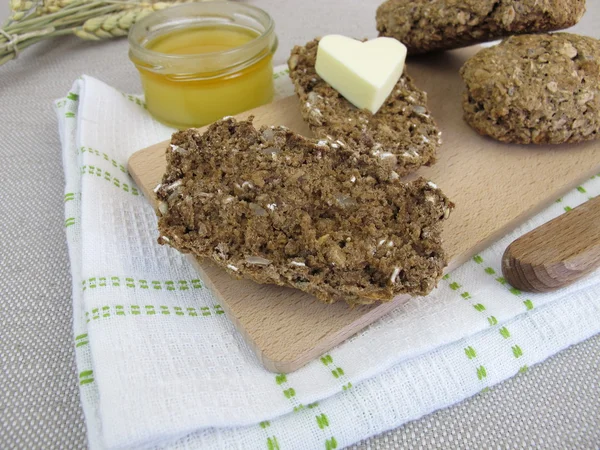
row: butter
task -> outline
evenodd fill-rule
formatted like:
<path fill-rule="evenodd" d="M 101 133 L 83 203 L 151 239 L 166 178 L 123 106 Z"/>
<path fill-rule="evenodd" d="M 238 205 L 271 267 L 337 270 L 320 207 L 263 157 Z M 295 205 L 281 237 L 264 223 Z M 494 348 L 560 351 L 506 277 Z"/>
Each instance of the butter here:
<path fill-rule="evenodd" d="M 383 37 L 364 42 L 339 35 L 327 35 L 320 40 L 318 48 L 315 68 L 318 75 L 355 106 L 361 109 L 366 109 L 375 114 L 384 103 L 402 74 L 407 53 L 407 48 L 396 39 Z"/>

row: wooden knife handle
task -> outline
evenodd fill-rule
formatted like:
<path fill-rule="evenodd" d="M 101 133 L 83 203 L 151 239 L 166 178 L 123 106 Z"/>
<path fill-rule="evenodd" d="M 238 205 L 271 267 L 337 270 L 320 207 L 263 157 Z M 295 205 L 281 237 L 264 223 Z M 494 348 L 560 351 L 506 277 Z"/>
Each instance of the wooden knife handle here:
<path fill-rule="evenodd" d="M 536 292 L 546 292 L 558 289 L 576 281 L 600 266 L 600 195 L 574 209 L 535 229 L 511 243 L 503 254 L 502 269 L 505 279 L 513 286 L 523 291 Z"/>

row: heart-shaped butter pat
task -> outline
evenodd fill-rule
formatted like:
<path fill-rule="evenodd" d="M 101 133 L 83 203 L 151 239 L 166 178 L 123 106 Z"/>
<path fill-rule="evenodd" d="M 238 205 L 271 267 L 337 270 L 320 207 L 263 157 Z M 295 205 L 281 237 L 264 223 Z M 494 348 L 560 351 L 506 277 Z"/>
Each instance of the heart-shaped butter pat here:
<path fill-rule="evenodd" d="M 402 74 L 407 53 L 407 48 L 396 39 L 383 37 L 364 42 L 340 35 L 327 35 L 320 40 L 318 48 L 315 68 L 318 75 L 355 106 L 362 109 L 366 109 L 375 114 L 384 103 Z"/>

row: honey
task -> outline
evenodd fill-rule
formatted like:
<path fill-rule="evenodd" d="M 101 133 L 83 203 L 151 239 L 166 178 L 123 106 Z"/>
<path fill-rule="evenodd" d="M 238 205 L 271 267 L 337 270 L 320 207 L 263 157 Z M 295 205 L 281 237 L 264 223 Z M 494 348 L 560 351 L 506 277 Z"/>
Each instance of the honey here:
<path fill-rule="evenodd" d="M 240 27 L 223 25 L 223 26 L 198 27 L 179 29 L 160 35 L 149 42 L 146 46 L 149 49 L 158 52 L 169 54 L 190 55 L 223 51 L 238 47 L 258 37 L 258 33 L 256 31 Z"/>
<path fill-rule="evenodd" d="M 130 34 L 130 57 L 139 70 L 148 110 L 157 119 L 167 125 L 181 129 L 206 125 L 226 116 L 236 114 L 270 102 L 274 95 L 272 71 L 272 56 L 276 46 L 271 17 L 257 8 L 232 2 L 207 2 L 178 6 L 159 12 L 164 16 L 175 11 L 177 20 L 148 16 L 135 25 L 142 28 Z M 240 9 L 244 11 L 252 19 L 244 21 Z M 231 19 L 222 20 L 229 12 Z M 148 18 L 150 23 L 143 24 Z"/>

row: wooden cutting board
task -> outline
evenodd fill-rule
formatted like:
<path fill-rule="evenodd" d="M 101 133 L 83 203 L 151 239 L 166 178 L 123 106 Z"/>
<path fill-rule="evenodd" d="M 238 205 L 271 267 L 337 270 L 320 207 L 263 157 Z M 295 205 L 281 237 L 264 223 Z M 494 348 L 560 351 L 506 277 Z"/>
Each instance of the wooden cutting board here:
<path fill-rule="evenodd" d="M 600 171 L 600 142 L 558 146 L 523 146 L 502 144 L 477 134 L 462 121 L 461 97 L 463 85 L 458 73 L 465 60 L 476 51 L 477 47 L 468 49 L 409 60 L 408 68 L 417 85 L 428 92 L 430 109 L 443 133 L 444 142 L 436 166 L 419 170 L 418 174 L 432 180 L 457 204 L 444 229 L 444 244 L 450 259 L 448 270 L 455 268 L 572 188 Z M 194 261 L 204 282 L 219 300 L 226 313 L 268 370 L 287 373 L 296 370 L 362 329 L 411 297 L 402 296 L 387 304 L 349 308 L 344 304 L 324 305 L 305 293 L 289 288 L 257 284 L 244 280 L 235 280 L 209 261 Z M 129 161 L 129 172 L 150 201 L 154 203 L 153 189 L 160 181 L 165 168 L 164 154 L 169 142 L 163 142 L 133 154 Z M 290 97 L 253 110 L 256 125 L 285 125 L 296 132 L 311 136 L 300 115 L 297 98 Z M 238 118 L 246 117 L 251 113 L 243 113 Z"/>

